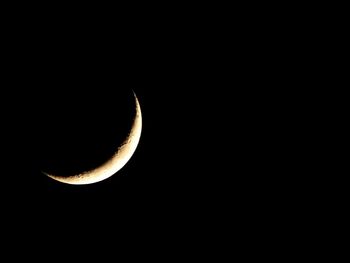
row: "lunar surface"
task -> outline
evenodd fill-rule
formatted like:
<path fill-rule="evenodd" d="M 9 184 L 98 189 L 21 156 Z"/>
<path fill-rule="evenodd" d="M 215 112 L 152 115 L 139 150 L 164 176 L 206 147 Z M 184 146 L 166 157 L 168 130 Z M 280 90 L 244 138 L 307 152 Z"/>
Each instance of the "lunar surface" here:
<path fill-rule="evenodd" d="M 116 151 L 110 159 L 101 165 L 92 170 L 81 172 L 81 173 L 69 176 L 59 176 L 52 174 L 47 173 L 44 171 L 42 172 L 51 178 L 60 182 L 69 184 L 76 185 L 92 184 L 106 179 L 117 173 L 120 169 L 124 167 L 133 155 L 138 145 L 141 136 L 142 126 L 142 117 L 140 105 L 135 93 L 134 94 L 136 111 L 131 129 L 130 130 L 123 143 L 118 147 Z"/>

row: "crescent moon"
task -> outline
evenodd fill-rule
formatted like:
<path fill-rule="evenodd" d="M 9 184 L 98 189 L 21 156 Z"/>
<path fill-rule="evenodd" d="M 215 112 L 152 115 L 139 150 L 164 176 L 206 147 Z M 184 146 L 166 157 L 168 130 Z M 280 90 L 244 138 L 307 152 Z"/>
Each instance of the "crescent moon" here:
<path fill-rule="evenodd" d="M 67 177 L 59 176 L 42 172 L 53 179 L 63 183 L 75 185 L 79 185 L 92 184 L 106 179 L 117 173 L 120 169 L 124 167 L 133 155 L 138 145 L 141 136 L 142 126 L 142 119 L 141 108 L 138 100 L 135 93 L 134 94 L 135 101 L 136 107 L 136 112 L 132 126 L 132 127 L 128 135 L 124 141 L 110 159 L 100 166 L 92 170 L 83 172 L 79 174 Z"/>

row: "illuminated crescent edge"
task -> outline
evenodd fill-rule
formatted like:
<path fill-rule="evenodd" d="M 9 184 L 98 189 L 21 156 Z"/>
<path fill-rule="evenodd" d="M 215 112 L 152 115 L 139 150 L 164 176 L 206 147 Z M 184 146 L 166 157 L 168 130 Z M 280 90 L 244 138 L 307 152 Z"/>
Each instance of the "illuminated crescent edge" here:
<path fill-rule="evenodd" d="M 138 100 L 134 92 L 134 96 L 136 105 L 136 115 L 131 129 L 128 135 L 124 141 L 110 159 L 100 166 L 92 170 L 83 172 L 79 174 L 67 177 L 57 176 L 43 172 L 45 174 L 51 178 L 60 182 L 75 185 L 81 185 L 90 184 L 102 181 L 110 177 L 115 174 L 121 169 L 123 168 L 133 155 L 138 145 L 141 136 L 142 128 L 142 119 L 141 108 Z"/>

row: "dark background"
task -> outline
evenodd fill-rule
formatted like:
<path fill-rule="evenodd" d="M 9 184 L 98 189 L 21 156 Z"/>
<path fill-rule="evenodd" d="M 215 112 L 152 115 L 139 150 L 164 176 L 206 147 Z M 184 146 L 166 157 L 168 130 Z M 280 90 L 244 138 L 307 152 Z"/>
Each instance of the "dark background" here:
<path fill-rule="evenodd" d="M 27 39 L 25 47 L 17 40 L 11 48 L 13 54 L 6 68 L 6 94 L 1 98 L 9 104 L 3 106 L 4 123 L 3 150 L 5 158 L 1 187 L 5 202 L 6 213 L 12 221 L 11 211 L 19 213 L 15 218 L 32 218 L 34 223 L 45 221 L 66 226 L 97 224 L 112 231 L 121 231 L 118 224 L 134 225 L 147 224 L 151 227 L 158 224 L 180 222 L 198 209 L 204 208 L 213 194 L 213 189 L 207 188 L 209 167 L 215 153 L 207 149 L 218 142 L 208 137 L 214 126 L 208 120 L 205 125 L 204 118 L 213 118 L 203 106 L 208 103 L 210 109 L 214 100 L 208 101 L 212 93 L 205 96 L 211 76 L 207 75 L 200 63 L 191 64 L 192 60 L 200 59 L 199 48 L 193 49 L 176 44 L 165 35 L 153 39 L 152 43 L 147 44 L 147 39 L 143 39 L 142 45 L 134 38 L 121 43 L 106 39 L 102 42 L 109 46 L 99 47 L 91 51 L 91 43 L 87 46 L 82 36 L 73 39 L 64 37 L 70 44 L 47 40 L 45 46 L 36 41 L 31 45 Z M 84 186 L 71 186 L 54 181 L 39 171 L 52 165 L 52 158 L 62 155 L 74 162 L 76 156 L 81 164 L 94 166 L 96 161 L 85 153 L 92 149 L 98 151 L 93 142 L 96 134 L 105 139 L 104 146 L 108 146 L 108 138 L 113 139 L 113 122 L 130 121 L 130 89 L 135 91 L 140 102 L 143 116 L 143 131 L 139 146 L 129 163 L 117 174 L 103 182 Z M 83 148 L 82 155 L 72 154 L 67 148 L 72 140 Z M 104 152 L 96 155 L 97 159 L 106 157 Z M 202 86 L 202 77 L 206 78 L 206 86 Z M 91 161 L 86 163 L 84 156 Z M 67 171 L 72 172 L 71 165 Z"/>
<path fill-rule="evenodd" d="M 89 223 L 91 217 L 121 219 L 126 216 L 134 220 L 141 218 L 166 218 L 173 222 L 180 222 L 186 218 L 193 218 L 193 222 L 207 217 L 219 211 L 230 213 L 227 209 L 221 209 L 229 200 L 229 194 L 244 192 L 244 187 L 240 182 L 251 166 L 245 158 L 251 151 L 254 129 L 247 128 L 253 121 L 247 115 L 254 111 L 253 103 L 260 99 L 251 86 L 261 78 L 248 69 L 251 60 L 244 38 L 240 38 L 234 49 L 230 49 L 229 35 L 224 27 L 214 27 L 207 21 L 199 26 L 196 22 L 180 24 L 170 19 L 167 24 L 152 20 L 147 23 L 130 23 L 128 27 L 119 26 L 115 28 L 71 27 L 65 31 L 61 30 L 62 25 L 51 24 L 44 32 L 42 27 L 32 27 L 29 31 L 24 23 L 21 27 L 22 33 L 8 39 L 8 48 L 4 50 L 8 58 L 3 74 L 6 78 L 4 89 L 8 92 L 1 98 L 9 104 L 2 104 L 4 119 L 4 152 L 6 157 L 3 189 L 4 196 L 16 196 L 11 199 L 20 209 L 38 209 L 38 216 L 46 215 L 55 220 L 67 222 L 74 221 Z M 94 112 L 96 104 L 104 107 L 119 106 L 113 94 L 127 92 L 134 90 L 140 100 L 144 124 L 141 141 L 133 158 L 118 174 L 103 182 L 88 186 L 71 186 L 58 183 L 38 172 L 41 168 L 37 161 L 37 154 L 46 156 L 41 147 L 51 148 L 43 140 L 49 139 L 50 125 L 57 125 L 50 115 L 62 122 L 61 116 L 69 116 L 71 123 L 79 127 L 73 115 L 85 115 L 85 111 Z M 53 140 L 58 146 L 63 147 L 60 142 Z M 97 119 L 90 120 L 85 116 L 86 120 L 94 123 Z M 81 103 L 84 107 L 75 107 Z M 75 132 L 79 138 L 80 132 Z"/>
<path fill-rule="evenodd" d="M 274 195 L 268 190 L 274 187 L 272 176 L 263 176 L 266 171 L 271 175 L 270 162 L 276 163 L 275 158 L 268 158 L 271 151 L 268 136 L 278 134 L 278 129 L 270 132 L 269 123 L 275 109 L 266 98 L 270 96 L 262 86 L 271 85 L 278 78 L 271 78 L 267 60 L 256 47 L 257 40 L 246 37 L 251 32 L 238 25 L 232 31 L 220 25 L 213 26 L 210 19 L 179 23 L 180 18 L 170 19 L 165 23 L 164 18 L 146 23 L 129 21 L 110 27 L 96 27 L 84 23 L 84 27 L 70 25 L 67 30 L 62 30 L 62 25 L 51 24 L 46 28 L 21 24 L 20 31 L 11 31 L 12 37 L 6 39 L 8 47 L 3 49 L 7 57 L 3 71 L 2 136 L 3 165 L 1 190 L 4 219 L 31 236 L 39 235 L 50 242 L 63 238 L 63 245 L 73 247 L 108 237 L 115 241 L 136 239 L 146 246 L 155 239 L 160 247 L 173 240 L 176 244 L 178 238 L 190 248 L 192 244 L 213 243 L 211 236 L 225 236 L 233 227 L 237 232 L 256 227 L 255 219 L 265 213 Z M 42 162 L 55 147 L 63 147 L 57 153 L 65 152 L 65 145 L 59 140 L 53 140 L 56 126 L 63 127 L 68 123 L 77 127 L 74 132 L 84 150 L 90 150 L 79 127 L 101 121 L 113 124 L 112 118 L 123 120 L 129 109 L 127 95 L 130 89 L 134 90 L 140 102 L 143 116 L 143 130 L 139 146 L 129 163 L 113 177 L 99 183 L 83 186 L 72 186 L 59 183 L 40 173 Z M 113 131 L 101 124 L 94 131 L 113 139 Z M 62 128 L 66 136 L 71 136 L 69 130 Z M 96 107 L 102 113 L 94 116 Z"/>
<path fill-rule="evenodd" d="M 275 254 L 283 246 L 293 249 L 309 239 L 304 236 L 320 219 L 308 220 L 308 215 L 319 201 L 319 195 L 311 193 L 319 179 L 313 168 L 324 165 L 310 165 L 314 149 L 322 148 L 323 138 L 314 140 L 321 133 L 310 129 L 316 117 L 324 119 L 319 107 L 312 106 L 319 89 L 309 91 L 310 87 L 315 88 L 315 81 L 324 78 L 312 61 L 322 66 L 323 52 L 319 52 L 323 37 L 310 42 L 318 20 L 312 19 L 307 27 L 297 14 L 302 8 L 291 16 L 286 15 L 288 8 L 263 7 L 251 4 L 246 8 L 213 7 L 205 4 L 166 7 L 147 3 L 148 10 L 136 4 L 128 10 L 111 8 L 112 14 L 106 15 L 106 8 L 101 12 L 85 12 L 84 8 L 67 9 L 55 17 L 51 8 L 37 16 L 18 5 L 4 22 L 2 30 L 0 111 L 2 164 L 0 190 L 1 215 L 5 244 L 18 250 L 21 241 L 26 249 L 30 243 L 40 251 L 35 256 L 42 254 L 42 244 L 53 247 L 53 251 L 45 250 L 53 259 L 60 255 L 66 260 L 68 252 L 76 252 L 79 257 L 97 252 L 101 256 L 107 254 L 119 259 L 119 252 L 130 251 L 127 257 L 164 254 L 171 258 L 190 254 L 196 258 L 212 253 L 215 260 L 227 250 L 230 257 L 240 250 L 245 256 L 261 254 L 255 248 Z M 54 113 L 59 121 L 62 114 L 72 118 L 71 123 L 79 126 L 83 124 L 74 121 L 74 115 L 85 114 L 75 112 L 75 107 L 82 97 L 88 97 L 92 103 L 107 90 L 111 93 L 127 92 L 132 88 L 140 100 L 144 121 L 144 127 L 139 147 L 129 163 L 116 175 L 100 183 L 86 186 L 71 186 L 58 183 L 40 173 L 41 161 L 45 154 L 42 148 L 51 149 L 48 127 L 58 124 L 52 119 L 45 119 L 46 114 Z M 103 106 L 114 105 L 114 96 L 103 97 Z M 59 140 L 53 141 L 62 148 Z"/>

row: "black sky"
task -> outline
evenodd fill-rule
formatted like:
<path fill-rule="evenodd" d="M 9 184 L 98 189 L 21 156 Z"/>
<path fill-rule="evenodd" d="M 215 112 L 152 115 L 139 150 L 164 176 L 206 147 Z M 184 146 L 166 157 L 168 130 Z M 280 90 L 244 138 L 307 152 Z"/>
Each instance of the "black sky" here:
<path fill-rule="evenodd" d="M 15 46 L 17 62 L 8 67 L 7 95 L 1 99 L 11 102 L 9 108 L 2 105 L 5 118 L 4 123 L 3 147 L 5 167 L 1 173 L 3 180 L 1 186 L 5 212 L 13 220 L 12 214 L 21 214 L 19 218 L 44 224 L 61 224 L 71 231 L 62 231 L 67 238 L 80 229 L 89 228 L 91 232 L 119 233 L 123 231 L 144 231 L 161 233 L 164 225 L 168 231 L 181 232 L 184 225 L 191 225 L 195 231 L 202 222 L 223 205 L 218 196 L 225 195 L 218 187 L 231 173 L 222 170 L 222 165 L 215 163 L 216 158 L 223 161 L 231 155 L 215 149 L 229 148 L 226 137 L 229 133 L 230 120 L 223 117 L 229 105 L 225 103 L 227 96 L 217 71 L 218 65 L 211 63 L 213 54 L 206 51 L 205 41 L 193 41 L 192 29 L 174 34 L 170 25 L 157 32 L 144 31 L 133 38 L 119 38 L 113 41 L 108 37 L 101 39 L 96 48 L 86 44 L 87 38 L 73 34 L 68 42 L 49 34 L 44 44 L 27 44 L 25 50 Z M 65 153 L 67 141 L 55 140 L 56 128 L 68 124 L 75 127 L 73 137 L 78 138 L 79 144 L 85 151 L 89 150 L 89 138 L 94 142 L 93 133 L 113 139 L 113 131 L 103 123 L 113 123 L 112 118 L 123 120 L 124 114 L 128 114 L 128 102 L 124 111 L 123 99 L 118 99 L 115 94 L 129 93 L 132 88 L 140 101 L 143 117 L 143 129 L 139 146 L 129 163 L 114 176 L 102 182 L 85 186 L 70 186 L 52 180 L 41 173 L 43 159 L 48 158 L 46 151 L 54 155 Z M 85 126 L 86 121 L 91 124 L 100 123 L 86 133 L 78 127 Z M 59 236 L 57 228 L 44 228 Z M 78 157 L 83 164 L 87 154 Z M 70 136 L 69 130 L 62 128 L 65 135 Z M 74 155 L 66 157 L 74 162 Z M 175 37 L 184 32 L 183 38 Z M 107 114 L 95 114 L 96 105 L 98 112 Z M 217 98 L 223 99 L 218 104 Z M 54 151 L 57 146 L 60 150 Z"/>
<path fill-rule="evenodd" d="M 261 255 L 255 247 L 274 253 L 279 246 L 296 247 L 309 231 L 300 232 L 314 223 L 305 223 L 307 211 L 319 202 L 319 196 L 311 193 L 317 179 L 307 182 L 312 169 L 306 170 L 299 163 L 307 164 L 314 154 L 304 149 L 314 134 L 304 137 L 307 127 L 319 108 L 305 118 L 305 112 L 299 103 L 302 97 L 308 105 L 315 100 L 313 95 L 308 98 L 303 90 L 308 90 L 315 80 L 305 82 L 301 75 L 308 75 L 313 66 L 308 63 L 310 51 L 307 38 L 298 34 L 302 31 L 284 25 L 282 19 L 287 9 L 269 8 L 272 15 L 252 3 L 245 9 L 220 6 L 216 11 L 211 5 L 197 4 L 193 7 L 176 5 L 168 7 L 147 4 L 149 11 L 136 3 L 128 10 L 110 8 L 112 14 L 85 12 L 81 6 L 68 15 L 64 12 L 51 19 L 52 10 L 39 11 L 44 18 L 25 9 L 28 18 L 19 13 L 20 5 L 4 21 L 1 53 L 2 57 L 0 102 L 1 156 L 0 208 L 5 246 L 10 246 L 11 256 L 27 256 L 21 249 L 33 245 L 32 254 L 45 256 L 46 261 L 62 257 L 64 261 L 72 259 L 67 254 L 72 251 L 78 254 L 78 260 L 95 252 L 101 257 L 107 254 L 118 261 L 120 252 L 129 251 L 128 256 L 163 255 L 173 260 L 178 255 L 182 259 L 205 257 L 212 251 L 216 262 L 224 249 L 231 256 L 245 246 L 244 256 Z M 65 154 L 71 140 L 83 151 L 81 155 L 71 152 L 63 157 L 71 162 L 66 171 L 74 169 L 75 155 L 81 165 L 93 166 L 105 159 L 115 142 L 113 125 L 104 127 L 104 123 L 118 124 L 128 122 L 129 111 L 127 94 L 132 88 L 137 94 L 143 114 L 143 129 L 138 149 L 125 167 L 109 179 L 92 185 L 72 186 L 53 181 L 39 171 L 44 167 L 52 167 L 54 157 Z M 302 196 L 305 189 L 313 198 L 308 204 Z M 66 124 L 75 127 L 72 135 Z M 87 123 L 92 124 L 92 128 L 84 132 Z M 285 244 L 284 239 L 292 240 L 290 246 Z M 42 244 L 52 247 L 51 251 L 43 248 Z M 101 152 L 101 144 L 109 150 Z M 288 23 L 296 24 L 293 16 Z M 275 240 L 271 246 L 267 239 Z"/>
<path fill-rule="evenodd" d="M 195 181 L 196 173 L 191 167 L 196 161 L 196 134 L 189 128 L 199 121 L 190 110 L 187 99 L 189 94 L 173 88 L 164 89 L 148 87 L 142 87 L 143 80 L 136 81 L 137 85 L 118 84 L 117 78 L 113 77 L 104 82 L 99 78 L 82 82 L 81 86 L 74 81 L 74 85 L 69 83 L 70 78 L 66 79 L 67 87 L 61 87 L 63 81 L 58 85 L 43 92 L 38 92 L 38 96 L 22 102 L 17 108 L 24 108 L 17 118 L 15 124 L 9 127 L 6 145 L 6 172 L 2 172 L 3 182 L 2 187 L 5 198 L 11 198 L 18 210 L 29 209 L 38 216 L 49 214 L 58 220 L 75 220 L 74 215 L 81 219 L 85 213 L 106 213 L 115 216 L 126 211 L 130 213 L 152 212 L 163 213 L 174 205 L 188 205 L 192 195 L 189 191 Z M 139 145 L 133 157 L 124 168 L 111 178 L 96 184 L 83 186 L 71 186 L 54 181 L 40 172 L 46 168 L 58 167 L 58 173 L 79 171 L 79 163 L 85 167 L 92 167 L 104 160 L 112 151 L 119 138 L 118 128 L 125 128 L 124 124 L 131 120 L 125 117 L 130 115 L 130 100 L 131 88 L 137 95 L 141 106 L 143 118 L 143 129 Z M 108 89 L 99 86 L 98 82 L 106 84 Z M 114 125 L 120 122 L 122 126 Z M 127 102 L 123 103 L 124 97 Z M 116 127 L 118 132 L 114 133 Z"/>

